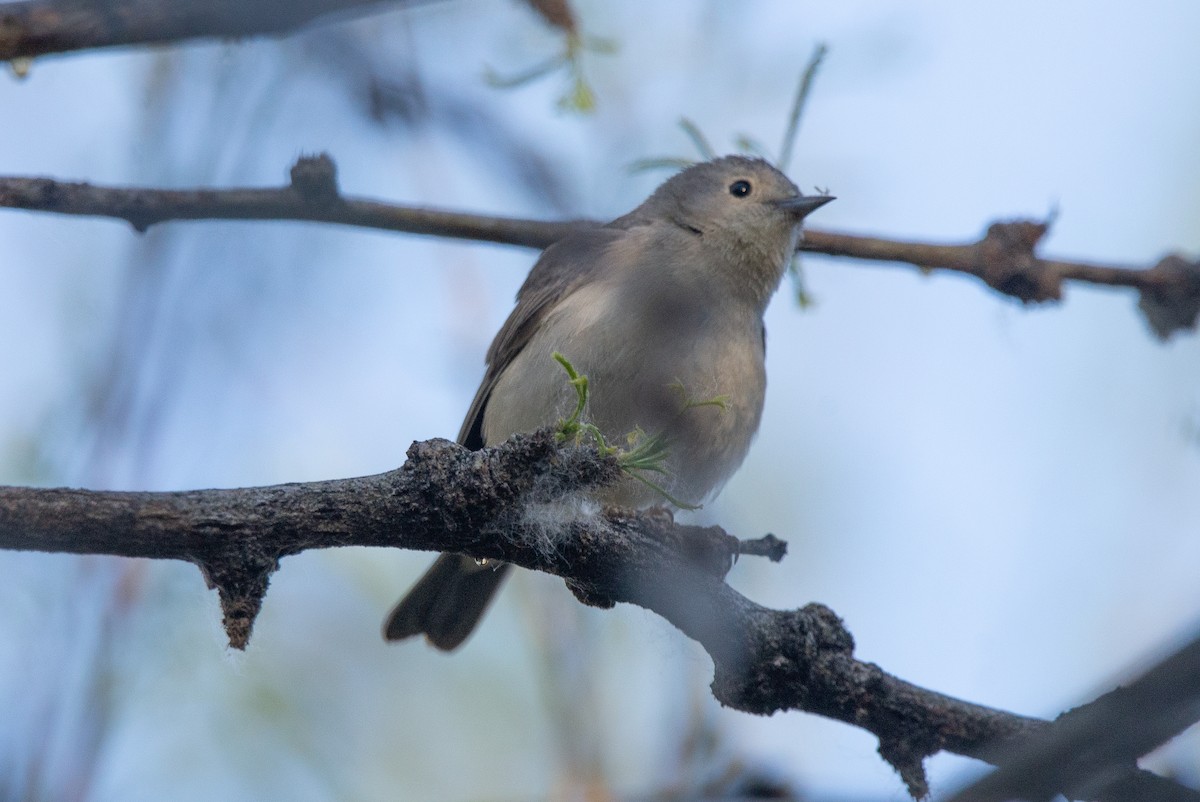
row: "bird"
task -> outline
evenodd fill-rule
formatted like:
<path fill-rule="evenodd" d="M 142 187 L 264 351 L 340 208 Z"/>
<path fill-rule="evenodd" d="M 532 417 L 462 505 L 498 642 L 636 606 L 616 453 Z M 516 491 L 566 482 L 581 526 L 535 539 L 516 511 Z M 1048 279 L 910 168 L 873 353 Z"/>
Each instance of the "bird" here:
<path fill-rule="evenodd" d="M 835 198 L 801 193 L 789 178 L 764 159 L 733 155 L 694 164 L 664 181 L 639 207 L 609 223 L 580 228 L 545 248 L 518 292 L 516 304 L 487 351 L 485 374 L 457 436 L 460 445 L 476 450 L 563 420 L 576 404 L 576 395 L 554 354 L 559 353 L 580 373 L 588 376 L 587 419 L 612 443 L 638 432 L 666 444 L 663 479 L 654 486 L 628 477 L 596 494 L 598 503 L 633 508 L 692 506 L 713 497 L 742 462 L 760 423 L 766 389 L 764 313 L 799 245 L 803 218 Z M 511 566 L 447 552 L 441 555 L 387 615 L 382 633 L 389 642 L 423 634 L 434 647 L 449 652 L 462 644 L 476 627 Z"/>

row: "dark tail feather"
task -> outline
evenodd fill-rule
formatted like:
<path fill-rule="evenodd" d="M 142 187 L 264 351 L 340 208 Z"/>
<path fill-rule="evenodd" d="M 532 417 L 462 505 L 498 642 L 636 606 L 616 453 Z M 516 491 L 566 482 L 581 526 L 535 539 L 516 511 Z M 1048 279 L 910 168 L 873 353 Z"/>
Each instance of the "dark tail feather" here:
<path fill-rule="evenodd" d="M 442 554 L 413 587 L 396 605 L 388 615 L 383 633 L 386 640 L 399 640 L 423 633 L 438 650 L 450 651 L 460 645 L 471 633 L 486 610 L 499 585 L 508 572 L 509 565 L 492 563 L 480 567 L 472 558 L 454 554 Z"/>

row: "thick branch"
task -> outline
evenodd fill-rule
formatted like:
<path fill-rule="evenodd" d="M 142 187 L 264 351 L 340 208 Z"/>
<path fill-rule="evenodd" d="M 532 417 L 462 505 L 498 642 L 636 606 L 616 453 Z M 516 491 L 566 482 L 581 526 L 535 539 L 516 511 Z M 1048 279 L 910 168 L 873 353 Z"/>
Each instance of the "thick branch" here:
<path fill-rule="evenodd" d="M 282 557 L 312 548 L 355 545 L 458 552 L 507 562 L 561 576 L 583 602 L 603 607 L 627 601 L 661 614 L 707 650 L 714 662 L 713 693 L 722 704 L 759 715 L 792 709 L 820 714 L 867 729 L 880 739 L 880 753 L 899 770 L 915 796 L 927 793 L 922 759 L 942 749 L 991 761 L 1047 729 L 1049 723 L 972 704 L 912 685 L 853 657 L 853 640 L 835 614 L 817 603 L 797 610 L 771 610 L 751 602 L 722 581 L 737 553 L 778 550 L 747 545 L 717 528 L 680 526 L 660 515 L 611 510 L 592 516 L 563 515 L 557 526 L 548 526 L 545 508 L 568 494 L 619 478 L 615 460 L 585 449 L 557 447 L 550 432 L 542 432 L 474 453 L 442 439 L 414 444 L 403 468 L 371 477 L 249 489 L 148 493 L 99 492 L 58 489 L 0 488 L 0 548 L 180 559 L 196 562 L 219 592 L 232 645 L 244 647 L 271 575 Z M 1121 766 L 1119 777 L 1138 776 L 1131 767 Z"/>
<path fill-rule="evenodd" d="M 285 2 L 247 2 L 243 0 L 206 0 L 202 3 L 177 0 L 26 0 L 0 5 L 0 61 L 102 47 L 170 42 L 198 38 L 231 38 L 288 33 L 326 15 L 364 13 L 374 6 L 401 6 L 399 0 L 289 0 Z"/>
<path fill-rule="evenodd" d="M 516 499 L 531 501 L 610 481 L 619 472 L 613 460 L 588 459 L 585 451 L 557 449 L 551 435 L 517 437 L 503 448 L 474 453 L 442 439 L 413 445 L 403 468 L 377 476 L 257 488 L 160 493 L 11 488 L 0 487 L 0 548 L 188 560 L 200 567 L 210 585 L 219 590 L 231 646 L 245 647 L 270 577 L 281 558 L 307 549 L 346 545 L 391 546 L 422 550 L 471 552 L 483 557 L 501 558 L 503 541 L 496 537 Z M 444 514 L 443 504 L 452 511 L 452 518 Z"/>
<path fill-rule="evenodd" d="M 0 177 L 0 206 L 72 215 L 103 216 L 124 219 L 141 232 L 153 224 L 173 220 L 232 219 L 316 221 L 420 234 L 543 248 L 580 226 L 597 225 L 594 221 L 553 222 L 485 216 L 394 205 L 341 195 L 336 184 L 334 164 L 328 156 L 304 157 L 292 169 L 292 184 L 279 188 L 172 190 L 126 187 L 105 187 L 40 178 Z M 806 231 L 803 251 L 887 263 L 906 263 L 924 270 L 949 270 L 977 277 L 998 291 L 1027 303 L 1060 300 L 1065 281 L 1138 290 L 1139 304 L 1153 330 L 1164 339 L 1179 330 L 1195 329 L 1200 312 L 1200 262 L 1169 254 L 1150 269 L 1042 259 L 1035 255 L 1036 246 L 1048 228 L 1043 222 L 1015 221 L 992 224 L 979 242 L 957 245 L 919 243 L 815 230 Z"/>

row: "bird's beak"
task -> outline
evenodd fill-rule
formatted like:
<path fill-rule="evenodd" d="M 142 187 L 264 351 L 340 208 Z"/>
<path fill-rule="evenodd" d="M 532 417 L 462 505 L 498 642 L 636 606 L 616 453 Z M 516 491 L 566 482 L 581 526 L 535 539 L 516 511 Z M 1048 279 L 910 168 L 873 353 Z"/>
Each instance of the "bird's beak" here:
<path fill-rule="evenodd" d="M 790 212 L 798 219 L 802 219 L 815 210 L 835 199 L 833 196 L 819 195 L 810 196 L 799 195 L 772 202 L 776 207 Z"/>

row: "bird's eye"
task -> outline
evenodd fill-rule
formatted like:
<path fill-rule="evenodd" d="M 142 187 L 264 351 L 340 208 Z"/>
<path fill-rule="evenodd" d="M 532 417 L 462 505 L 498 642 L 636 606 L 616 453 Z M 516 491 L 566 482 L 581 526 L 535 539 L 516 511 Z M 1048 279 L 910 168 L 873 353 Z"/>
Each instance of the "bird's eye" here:
<path fill-rule="evenodd" d="M 750 182 L 745 180 L 739 180 L 732 183 L 729 187 L 730 194 L 736 197 L 744 197 L 750 194 L 752 188 Z"/>

